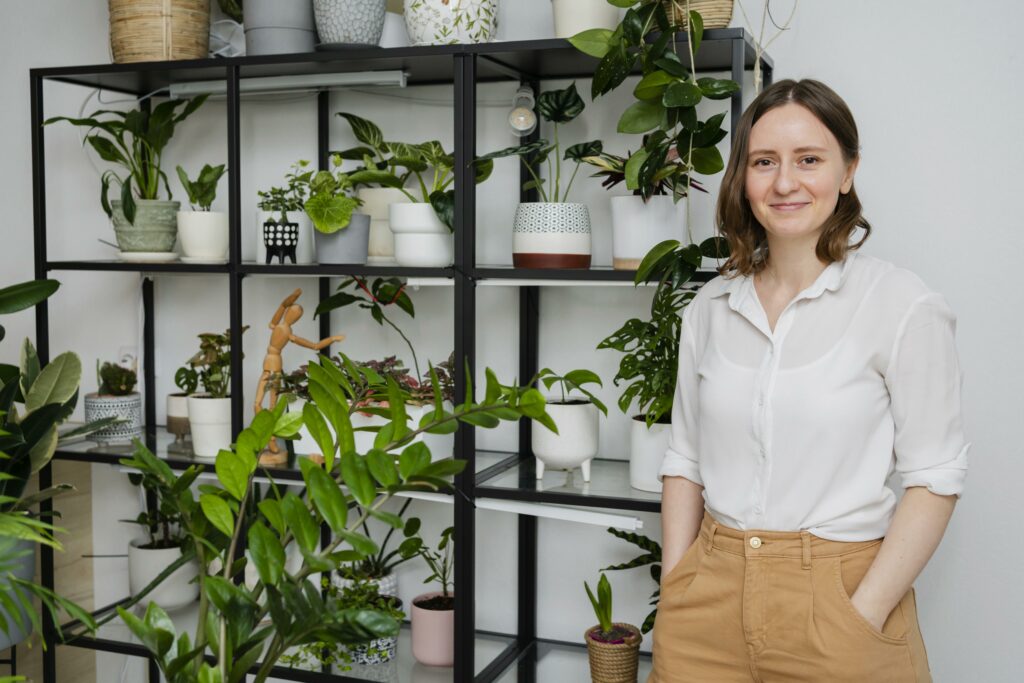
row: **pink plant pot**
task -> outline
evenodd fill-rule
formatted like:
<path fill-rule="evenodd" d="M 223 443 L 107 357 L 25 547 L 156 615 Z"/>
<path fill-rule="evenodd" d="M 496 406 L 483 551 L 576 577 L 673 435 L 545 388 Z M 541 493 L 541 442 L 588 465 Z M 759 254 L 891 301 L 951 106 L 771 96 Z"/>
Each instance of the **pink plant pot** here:
<path fill-rule="evenodd" d="M 448 667 L 454 665 L 454 610 L 432 610 L 420 608 L 417 604 L 420 600 L 442 595 L 441 591 L 421 594 L 413 599 L 411 609 L 412 649 L 415 659 L 422 664 L 430 666 Z"/>

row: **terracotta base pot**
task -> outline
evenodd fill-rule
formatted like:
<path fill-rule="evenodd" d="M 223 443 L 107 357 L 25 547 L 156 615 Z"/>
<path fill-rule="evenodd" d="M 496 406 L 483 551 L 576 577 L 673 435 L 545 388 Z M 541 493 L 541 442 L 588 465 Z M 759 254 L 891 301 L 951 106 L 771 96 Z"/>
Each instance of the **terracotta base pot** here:
<path fill-rule="evenodd" d="M 586 205 L 579 203 L 531 202 L 518 204 L 515 214 L 512 245 L 513 265 L 518 268 L 589 268 L 591 261 L 591 227 L 589 213 Z"/>

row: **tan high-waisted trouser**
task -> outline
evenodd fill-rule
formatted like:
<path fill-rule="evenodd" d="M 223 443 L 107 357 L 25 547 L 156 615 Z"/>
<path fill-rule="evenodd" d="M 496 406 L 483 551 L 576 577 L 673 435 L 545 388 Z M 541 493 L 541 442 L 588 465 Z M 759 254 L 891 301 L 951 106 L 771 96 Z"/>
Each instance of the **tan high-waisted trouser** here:
<path fill-rule="evenodd" d="M 878 552 L 883 539 L 855 542 L 830 541 L 806 532 L 744 531 L 721 525 L 706 510 L 698 537 L 663 581 L 653 639 L 653 671 L 646 683 L 931 683 L 926 650 L 918 623 L 914 589 L 907 590 L 879 632 L 856 609 L 850 599 Z"/>

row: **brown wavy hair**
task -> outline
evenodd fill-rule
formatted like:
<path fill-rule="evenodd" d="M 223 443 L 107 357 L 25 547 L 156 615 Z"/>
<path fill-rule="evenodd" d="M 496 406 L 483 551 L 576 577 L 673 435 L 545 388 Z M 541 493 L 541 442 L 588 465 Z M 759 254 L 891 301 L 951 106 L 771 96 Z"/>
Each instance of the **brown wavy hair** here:
<path fill-rule="evenodd" d="M 817 80 L 805 79 L 798 81 L 787 79 L 773 84 L 762 91 L 744 112 L 732 139 L 732 147 L 715 210 L 717 231 L 729 242 L 730 256 L 718 270 L 721 275 L 748 275 L 761 271 L 768 261 L 768 244 L 765 231 L 754 215 L 745 194 L 745 178 L 751 128 L 764 114 L 777 107 L 794 102 L 807 109 L 829 129 L 838 141 L 844 161 L 848 164 L 859 156 L 859 136 L 852 113 L 844 101 L 830 88 Z M 862 214 L 862 205 L 852 184 L 849 192 L 839 196 L 835 210 L 825 223 L 816 247 L 817 258 L 827 263 L 843 259 L 848 249 L 858 249 L 870 235 L 871 227 Z M 850 236 L 857 227 L 864 228 L 864 236 L 855 244 L 850 244 Z"/>

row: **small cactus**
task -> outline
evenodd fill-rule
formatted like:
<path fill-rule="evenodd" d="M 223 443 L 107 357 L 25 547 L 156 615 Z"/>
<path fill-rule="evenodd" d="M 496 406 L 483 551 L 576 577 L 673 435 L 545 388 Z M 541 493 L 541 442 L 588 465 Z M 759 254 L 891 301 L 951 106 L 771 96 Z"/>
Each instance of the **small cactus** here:
<path fill-rule="evenodd" d="M 97 373 L 100 395 L 117 396 L 123 396 L 131 394 L 137 382 L 137 375 L 136 371 L 114 363 L 106 362 L 101 365 L 97 360 Z"/>

